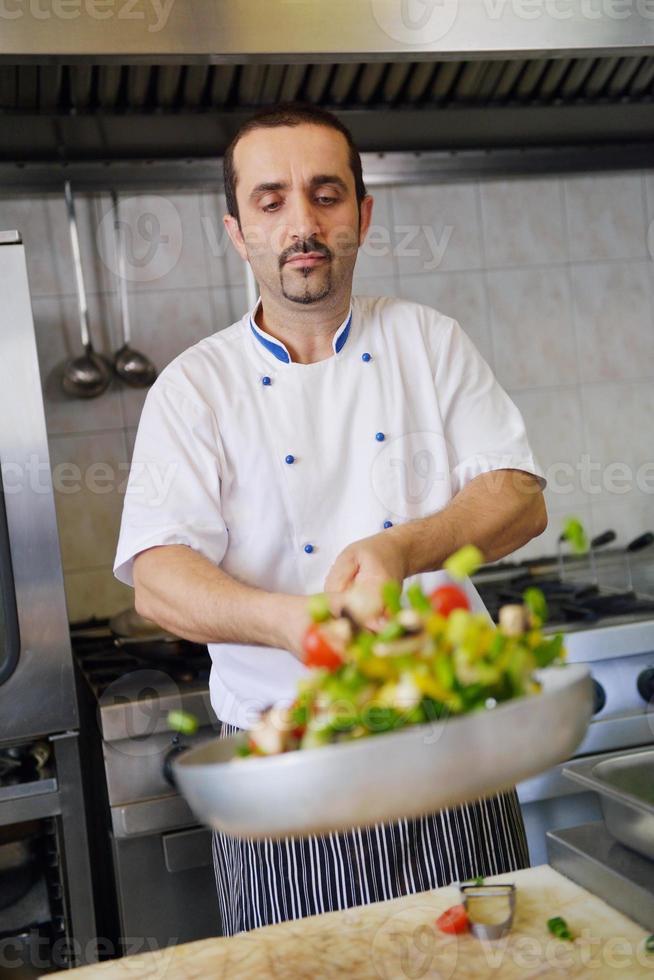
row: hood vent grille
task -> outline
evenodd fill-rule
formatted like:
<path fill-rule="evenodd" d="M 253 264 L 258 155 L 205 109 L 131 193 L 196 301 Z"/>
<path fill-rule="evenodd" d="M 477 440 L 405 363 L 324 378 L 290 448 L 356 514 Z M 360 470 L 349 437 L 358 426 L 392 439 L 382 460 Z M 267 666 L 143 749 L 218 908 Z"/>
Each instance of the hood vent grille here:
<path fill-rule="evenodd" d="M 654 91 L 654 56 L 489 60 L 464 61 L 282 65 L 94 65 L 0 66 L 0 108 L 3 112 L 75 114 L 93 112 L 120 113 L 181 113 L 254 108 L 300 98 L 327 107 L 354 109 L 385 107 L 541 106 L 651 101 Z"/>

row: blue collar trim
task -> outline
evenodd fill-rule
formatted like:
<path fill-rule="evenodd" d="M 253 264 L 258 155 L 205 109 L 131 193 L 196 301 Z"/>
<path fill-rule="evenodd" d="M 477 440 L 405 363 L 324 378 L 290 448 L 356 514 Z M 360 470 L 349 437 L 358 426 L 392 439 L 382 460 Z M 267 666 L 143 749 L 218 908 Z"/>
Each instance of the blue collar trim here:
<path fill-rule="evenodd" d="M 334 346 L 335 353 L 339 353 L 345 344 L 348 338 L 350 332 L 352 320 L 352 312 L 350 315 L 345 325 L 340 334 L 337 335 L 335 339 Z"/>
<path fill-rule="evenodd" d="M 254 321 L 253 314 L 250 317 L 250 327 L 253 334 L 257 341 L 269 351 L 280 361 L 284 363 L 291 363 L 290 355 L 284 345 L 273 340 L 259 329 Z M 353 316 L 351 311 L 348 319 L 336 335 L 333 341 L 333 350 L 338 354 L 345 345 L 349 336 L 351 328 Z"/>
<path fill-rule="evenodd" d="M 257 340 L 279 360 L 285 363 L 290 363 L 290 357 L 285 347 L 271 340 L 259 331 L 251 318 L 250 325 L 252 331 Z"/>

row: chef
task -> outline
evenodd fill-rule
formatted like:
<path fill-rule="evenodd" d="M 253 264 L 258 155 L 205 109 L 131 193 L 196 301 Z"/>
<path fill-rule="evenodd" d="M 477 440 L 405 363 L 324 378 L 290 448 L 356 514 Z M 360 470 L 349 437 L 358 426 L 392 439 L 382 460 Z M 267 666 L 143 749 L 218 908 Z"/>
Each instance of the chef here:
<path fill-rule="evenodd" d="M 325 591 L 334 602 L 353 585 L 376 590 L 385 580 L 417 580 L 429 591 L 443 581 L 442 561 L 464 544 L 475 543 L 491 561 L 508 554 L 545 529 L 544 480 L 530 449 L 521 416 L 458 323 L 435 309 L 393 298 L 352 296 L 352 280 L 358 250 L 370 225 L 373 202 L 364 185 L 360 158 L 348 130 L 333 114 L 307 105 L 284 105 L 259 113 L 242 127 L 225 154 L 226 227 L 237 253 L 253 267 L 261 300 L 239 320 L 189 348 L 164 370 L 147 397 L 137 434 L 115 565 L 117 578 L 134 586 L 137 611 L 172 632 L 208 645 L 212 660 L 210 698 L 225 735 L 254 725 L 259 711 L 276 701 L 290 701 L 303 674 L 302 639 L 308 623 L 306 595 Z M 297 840 L 240 841 L 215 832 L 213 851 L 222 928 L 226 935 L 280 921 L 381 900 L 526 866 L 529 857 L 517 797 L 514 791 L 423 818 Z M 484 610 L 473 584 L 465 584 L 473 608 Z"/>

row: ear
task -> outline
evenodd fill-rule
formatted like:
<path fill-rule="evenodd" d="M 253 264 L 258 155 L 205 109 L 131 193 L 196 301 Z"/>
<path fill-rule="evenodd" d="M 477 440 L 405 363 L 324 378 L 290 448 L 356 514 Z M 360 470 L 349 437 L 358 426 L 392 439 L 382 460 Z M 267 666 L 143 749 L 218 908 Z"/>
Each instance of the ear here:
<path fill-rule="evenodd" d="M 359 243 L 360 247 L 363 244 L 371 222 L 374 199 L 369 194 L 361 201 L 360 210 L 360 220 Z"/>
<path fill-rule="evenodd" d="M 237 219 L 233 215 L 227 214 L 223 216 L 223 222 L 232 243 L 240 256 L 244 261 L 248 261 L 248 257 L 242 233 Z"/>

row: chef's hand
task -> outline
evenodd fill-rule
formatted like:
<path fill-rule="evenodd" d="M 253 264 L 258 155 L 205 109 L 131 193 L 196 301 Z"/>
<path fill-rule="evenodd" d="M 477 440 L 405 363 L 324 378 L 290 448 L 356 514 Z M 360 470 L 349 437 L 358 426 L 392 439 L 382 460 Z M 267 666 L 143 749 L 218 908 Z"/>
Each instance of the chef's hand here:
<path fill-rule="evenodd" d="M 382 586 L 390 580 L 396 581 L 401 585 L 407 575 L 407 564 L 404 551 L 391 533 L 384 532 L 353 542 L 340 553 L 332 565 L 325 582 L 325 591 L 329 593 L 337 593 L 345 591 L 355 585 L 364 587 L 377 597 Z"/>

